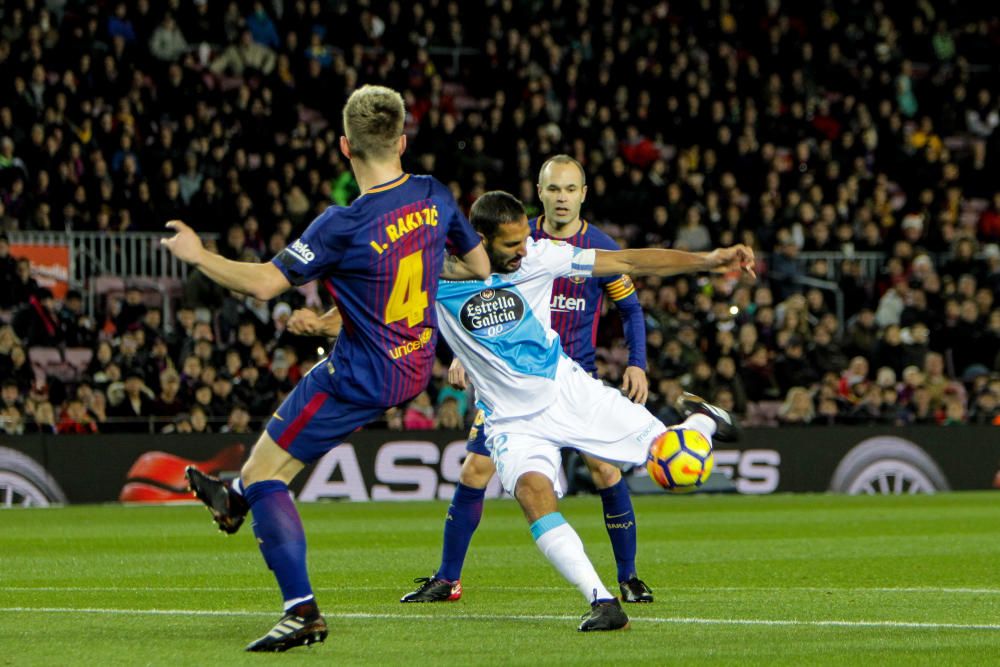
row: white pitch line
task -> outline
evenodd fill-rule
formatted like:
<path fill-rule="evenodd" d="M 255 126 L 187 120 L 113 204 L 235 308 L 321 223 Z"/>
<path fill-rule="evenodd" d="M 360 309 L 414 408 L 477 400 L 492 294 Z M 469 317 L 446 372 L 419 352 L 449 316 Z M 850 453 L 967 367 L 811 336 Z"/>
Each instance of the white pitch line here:
<path fill-rule="evenodd" d="M 731 592 L 820 592 L 853 594 L 862 593 L 910 593 L 1000 595 L 1000 588 L 944 587 L 772 587 L 701 586 L 696 590 L 700 594 L 708 591 Z M 73 586 L 4 586 L 0 591 L 27 592 L 232 592 L 251 592 L 272 591 L 274 587 L 175 586 L 171 587 Z M 357 586 L 313 587 L 318 592 L 355 591 L 398 591 L 406 588 L 405 584 L 401 586 Z M 501 592 L 525 592 L 524 587 L 501 586 L 473 586 L 474 590 Z M 553 592 L 572 590 L 567 587 L 542 587 L 532 586 L 531 591 Z M 685 589 L 674 589 L 683 593 Z"/>
<path fill-rule="evenodd" d="M 635 617 L 631 619 L 643 623 L 758 626 L 862 627 L 912 629 L 922 629 L 983 630 L 1000 631 L 1000 624 L 971 624 L 892 621 L 803 620 L 791 619 L 752 619 L 677 617 Z M 33 607 L 4 607 L 0 612 L 25 613 L 103 614 L 116 615 L 219 616 L 274 616 L 270 612 L 172 609 L 120 609 Z M 493 615 L 477 614 L 439 615 L 376 613 L 339 613 L 327 615 L 330 619 L 427 620 L 487 620 L 491 621 L 532 620 L 579 621 L 578 616 L 552 615 Z"/>

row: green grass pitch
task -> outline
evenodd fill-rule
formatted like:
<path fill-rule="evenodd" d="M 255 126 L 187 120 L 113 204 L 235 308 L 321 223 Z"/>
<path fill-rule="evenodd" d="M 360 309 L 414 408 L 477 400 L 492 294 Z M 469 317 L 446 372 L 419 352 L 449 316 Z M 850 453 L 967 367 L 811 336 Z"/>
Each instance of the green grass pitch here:
<path fill-rule="evenodd" d="M 404 606 L 397 601 L 416 577 L 429 575 L 438 561 L 444 503 L 327 503 L 300 506 L 308 535 L 311 578 L 332 633 L 325 644 L 272 657 L 242 653 L 243 645 L 268 631 L 280 614 L 280 596 L 255 547 L 249 525 L 229 539 L 215 531 L 205 510 L 197 506 L 153 507 L 88 506 L 0 512 L 0 665 L 240 665 L 282 660 L 282 664 L 593 665 L 649 664 L 773 665 L 998 664 L 1000 654 L 1000 495 L 987 492 L 899 497 L 776 496 L 637 497 L 640 573 L 657 594 L 655 604 L 627 606 L 633 626 L 628 632 L 581 634 L 574 629 L 587 604 L 537 552 L 518 507 L 511 501 L 489 501 L 462 578 L 466 593 L 460 602 Z M 561 510 L 581 536 L 606 585 L 614 584 L 615 567 L 596 496 L 565 499 Z"/>

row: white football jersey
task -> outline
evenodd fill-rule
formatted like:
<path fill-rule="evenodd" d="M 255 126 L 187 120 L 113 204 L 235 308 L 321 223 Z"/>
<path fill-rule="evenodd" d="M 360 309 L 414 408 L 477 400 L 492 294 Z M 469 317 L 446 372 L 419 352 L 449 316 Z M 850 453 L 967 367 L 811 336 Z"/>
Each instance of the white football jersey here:
<path fill-rule="evenodd" d="M 556 398 L 555 379 L 560 359 L 565 358 L 558 335 L 550 326 L 550 306 L 553 282 L 556 277 L 591 277 L 597 252 L 548 239 L 534 240 L 529 238 L 526 242 L 527 253 L 517 271 L 507 274 L 493 274 L 484 281 L 440 281 L 436 304 L 441 330 L 451 348 L 462 363 L 477 393 L 478 402 L 494 420 L 536 413 L 548 406 Z"/>

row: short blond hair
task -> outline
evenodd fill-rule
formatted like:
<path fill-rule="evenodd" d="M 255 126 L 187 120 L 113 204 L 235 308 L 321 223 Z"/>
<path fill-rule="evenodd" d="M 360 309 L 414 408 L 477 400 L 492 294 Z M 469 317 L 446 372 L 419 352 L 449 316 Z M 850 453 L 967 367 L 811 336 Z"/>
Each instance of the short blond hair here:
<path fill-rule="evenodd" d="M 350 144 L 352 156 L 362 160 L 383 159 L 393 156 L 398 149 L 398 139 L 402 135 L 405 116 L 405 106 L 402 96 L 396 91 L 386 87 L 373 85 L 365 85 L 352 93 L 343 110 L 344 132 Z"/>

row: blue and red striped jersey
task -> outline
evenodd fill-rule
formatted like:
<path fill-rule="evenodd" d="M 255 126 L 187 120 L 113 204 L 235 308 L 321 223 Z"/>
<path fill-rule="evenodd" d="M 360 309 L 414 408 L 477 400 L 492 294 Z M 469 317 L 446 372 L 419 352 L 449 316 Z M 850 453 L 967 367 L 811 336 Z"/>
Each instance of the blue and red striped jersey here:
<path fill-rule="evenodd" d="M 557 278 L 554 282 L 551 303 L 551 326 L 558 333 L 565 352 L 591 374 L 596 371 L 595 350 L 597 331 L 603 297 L 605 293 L 616 303 L 625 324 L 625 332 L 630 354 L 630 364 L 645 369 L 645 331 L 642 322 L 642 314 L 632 281 L 625 274 L 616 276 L 585 278 Z M 619 246 L 610 236 L 584 220 L 580 229 L 575 235 L 560 240 L 577 247 L 605 250 L 620 250 Z M 555 238 L 544 232 L 542 224 L 544 215 L 529 221 L 534 239 L 548 239 Z"/>
<path fill-rule="evenodd" d="M 460 256 L 470 251 L 481 242 L 447 188 L 433 177 L 405 174 L 368 191 L 347 207 L 330 206 L 312 222 L 305 232 L 272 260 L 294 286 L 320 279 L 330 290 L 344 321 L 344 329 L 324 364 L 330 393 L 357 404 L 391 407 L 408 400 L 427 387 L 432 369 L 438 330 L 435 306 L 439 276 L 448 244 Z"/>

